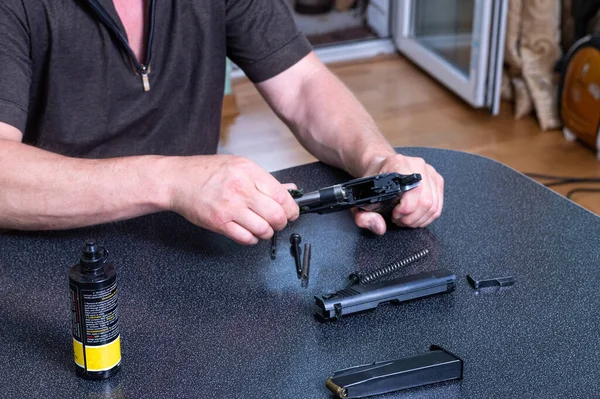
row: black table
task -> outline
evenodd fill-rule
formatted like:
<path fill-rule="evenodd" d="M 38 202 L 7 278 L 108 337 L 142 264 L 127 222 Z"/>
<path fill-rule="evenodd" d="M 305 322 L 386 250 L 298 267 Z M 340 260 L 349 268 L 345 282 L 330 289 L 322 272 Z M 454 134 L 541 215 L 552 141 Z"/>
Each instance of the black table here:
<path fill-rule="evenodd" d="M 446 179 L 446 198 L 444 215 L 425 230 L 394 229 L 381 238 L 357 229 L 348 212 L 325 215 L 304 215 L 281 233 L 277 260 L 270 260 L 270 242 L 247 248 L 190 224 L 176 214 L 164 213 L 123 222 L 64 232 L 0 233 L 0 398 L 240 398 L 329 398 L 324 381 L 333 371 L 347 367 L 423 353 L 434 343 L 457 354 L 465 360 L 464 379 L 380 396 L 386 398 L 501 398 L 594 397 L 600 392 L 600 313 L 600 218 L 511 169 L 486 158 L 454 151 L 408 148 L 403 153 L 426 158 Z M 117 376 L 105 381 L 86 381 L 75 376 L 71 341 L 67 270 L 77 261 L 84 239 L 94 237 L 108 248 L 118 269 L 123 367 Z M 446 267 L 457 274 L 457 289 L 452 292 L 345 318 L 335 323 L 321 324 L 313 318 L 313 296 L 343 287 L 350 272 L 374 269 L 426 247 L 432 254 L 403 271 L 407 274 Z M 291 181 L 308 190 L 344 181 L 349 176 L 318 163 L 276 172 L 278 180 Z M 309 289 L 301 289 L 289 251 L 289 233 L 297 232 L 313 247 Z M 468 272 L 477 277 L 516 276 L 514 287 L 474 291 L 464 279 Z"/>

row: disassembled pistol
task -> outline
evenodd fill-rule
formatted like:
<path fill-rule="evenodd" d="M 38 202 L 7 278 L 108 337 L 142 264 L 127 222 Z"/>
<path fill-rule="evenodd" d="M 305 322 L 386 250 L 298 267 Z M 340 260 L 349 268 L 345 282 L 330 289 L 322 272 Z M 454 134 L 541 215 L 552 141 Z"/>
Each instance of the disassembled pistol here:
<path fill-rule="evenodd" d="M 379 304 L 390 302 L 397 303 L 440 293 L 452 292 L 455 288 L 456 276 L 445 268 L 431 272 L 422 272 L 417 274 L 383 282 L 363 285 L 358 285 L 343 289 L 332 294 L 315 297 L 315 316 L 321 321 L 335 320 L 343 316 L 376 308 Z"/>
<path fill-rule="evenodd" d="M 393 391 L 457 379 L 462 379 L 463 373 L 463 360 L 437 345 L 432 345 L 429 352 L 420 355 L 412 356 L 390 361 L 378 362 L 366 365 L 358 366 L 334 372 L 333 376 L 326 380 L 326 387 L 337 397 L 342 399 L 349 398 L 356 398 L 387 393 Z"/>
<path fill-rule="evenodd" d="M 317 213 L 322 214 L 335 212 L 354 207 L 369 211 L 377 211 L 381 212 L 383 208 L 396 205 L 403 193 L 417 187 L 422 179 L 420 174 L 403 175 L 396 173 L 389 173 L 351 180 L 345 183 L 334 185 L 304 194 L 299 191 L 290 192 L 300 209 L 300 213 Z"/>

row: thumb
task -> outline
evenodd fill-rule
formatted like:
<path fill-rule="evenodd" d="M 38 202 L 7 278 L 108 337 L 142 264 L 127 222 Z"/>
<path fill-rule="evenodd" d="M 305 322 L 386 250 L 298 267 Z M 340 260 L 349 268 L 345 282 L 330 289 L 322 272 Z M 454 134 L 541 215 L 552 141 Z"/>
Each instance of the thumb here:
<path fill-rule="evenodd" d="M 351 209 L 356 225 L 361 228 L 367 229 L 374 233 L 378 235 L 383 235 L 386 231 L 386 224 L 383 216 L 378 213 L 374 212 L 362 211 L 356 208 Z"/>

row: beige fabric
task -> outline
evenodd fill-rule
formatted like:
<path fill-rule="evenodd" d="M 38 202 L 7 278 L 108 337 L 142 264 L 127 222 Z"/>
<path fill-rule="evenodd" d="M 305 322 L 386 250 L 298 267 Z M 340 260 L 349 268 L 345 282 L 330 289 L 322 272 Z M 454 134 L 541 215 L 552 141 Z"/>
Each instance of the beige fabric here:
<path fill-rule="evenodd" d="M 504 69 L 502 73 L 501 88 L 501 99 L 507 101 L 513 101 L 513 90 L 508 72 Z"/>
<path fill-rule="evenodd" d="M 515 117 L 520 118 L 534 111 L 537 117 L 541 128 L 545 130 L 560 128 L 560 121 L 556 103 L 557 77 L 553 70 L 555 64 L 562 54 L 559 46 L 560 30 L 560 0 L 509 0 L 506 38 L 505 47 L 505 61 L 515 104 Z"/>
<path fill-rule="evenodd" d="M 553 70 L 556 63 L 562 55 L 559 43 L 560 37 L 560 2 L 555 0 L 529 0 L 524 2 L 521 42 L 521 53 L 523 61 L 523 75 L 527 86 L 532 96 L 535 110 L 541 126 L 544 130 L 560 128 L 560 120 L 557 107 L 557 86 L 558 80 Z"/>
<path fill-rule="evenodd" d="M 505 54 L 505 61 L 509 66 L 510 75 L 518 75 L 521 73 L 522 63 L 519 46 L 521 33 L 522 18 L 523 0 L 509 0 L 508 6 L 506 31 Z"/>
<path fill-rule="evenodd" d="M 525 80 L 520 77 L 514 77 L 511 81 L 514 92 L 514 108 L 515 118 L 519 119 L 532 113 L 533 107 L 532 98 L 526 85 Z"/>

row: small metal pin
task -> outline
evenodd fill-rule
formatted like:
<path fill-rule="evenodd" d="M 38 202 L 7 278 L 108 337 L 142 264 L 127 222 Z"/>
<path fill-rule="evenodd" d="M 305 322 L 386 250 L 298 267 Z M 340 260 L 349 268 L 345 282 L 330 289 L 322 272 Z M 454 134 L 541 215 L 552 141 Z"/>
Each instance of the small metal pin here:
<path fill-rule="evenodd" d="M 276 259 L 277 247 L 277 243 L 278 235 L 277 231 L 275 231 L 272 237 L 271 244 L 271 259 L 274 260 Z"/>
<path fill-rule="evenodd" d="M 308 287 L 310 268 L 311 252 L 311 244 L 304 244 L 304 254 L 302 267 L 301 274 L 301 285 L 304 289 Z"/>
<path fill-rule="evenodd" d="M 293 233 L 290 237 L 290 243 L 292 244 L 293 248 L 293 255 L 295 259 L 296 270 L 297 272 L 298 278 L 300 278 L 302 270 L 301 259 L 301 255 L 300 244 L 302 240 L 301 236 L 297 233 Z"/>

